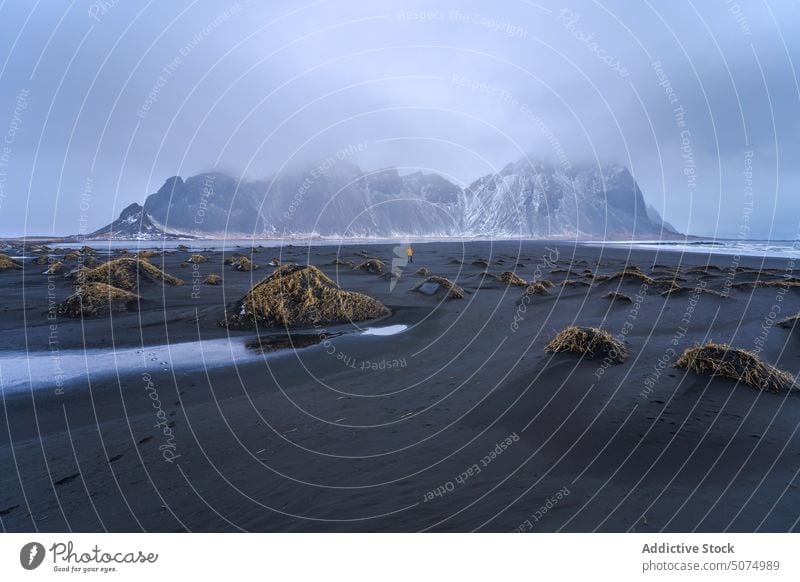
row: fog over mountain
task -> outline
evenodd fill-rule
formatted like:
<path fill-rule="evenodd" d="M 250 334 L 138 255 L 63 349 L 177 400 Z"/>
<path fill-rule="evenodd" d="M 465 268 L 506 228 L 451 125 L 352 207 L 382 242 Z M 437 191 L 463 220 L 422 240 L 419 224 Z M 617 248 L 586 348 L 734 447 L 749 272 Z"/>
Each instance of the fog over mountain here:
<path fill-rule="evenodd" d="M 458 236 L 563 238 L 568 237 L 603 238 L 648 238 L 678 235 L 671 226 L 665 225 L 655 209 L 648 207 L 639 188 L 627 168 L 619 165 L 565 169 L 541 162 L 520 160 L 463 188 L 437 174 L 419 172 L 401 174 L 395 167 L 366 173 L 352 163 L 321 164 L 304 171 L 286 173 L 267 181 L 238 181 L 222 173 L 204 173 L 186 178 L 172 177 L 141 206 L 136 203 L 126 208 L 115 222 L 89 235 L 93 238 L 150 240 L 181 235 L 212 237 L 263 236 L 267 237 L 306 236 L 367 237 L 449 237 Z"/>
<path fill-rule="evenodd" d="M 285 203 L 294 176 L 320 159 L 339 158 L 365 169 L 397 167 L 400 174 L 437 174 L 464 190 L 487 175 L 504 175 L 506 163 L 532 154 L 562 168 L 623 165 L 635 176 L 646 202 L 682 233 L 738 237 L 745 222 L 751 238 L 795 238 L 800 214 L 798 159 L 800 37 L 795 33 L 800 7 L 796 2 L 642 2 L 578 0 L 563 4 L 518 0 L 496 3 L 474 0 L 356 2 L 349 0 L 238 2 L 221 5 L 210 0 L 178 0 L 164 3 L 108 2 L 47 3 L 5 2 L 0 11 L 8 31 L 0 40 L 5 56 L 0 73 L 0 236 L 87 234 L 160 189 L 166 176 L 189 177 L 209 173 L 246 178 L 239 188 L 243 209 L 232 208 L 231 224 L 245 219 L 249 183 L 281 182 L 258 215 L 271 218 L 267 228 L 284 226 L 272 201 Z M 549 227 L 528 207 L 513 226 L 545 232 Z M 312 228 L 317 214 L 298 210 L 295 228 Z M 568 206 L 558 206 L 555 230 L 573 222 Z M 215 211 L 207 215 L 205 229 L 218 229 L 228 220 Z M 369 210 L 350 192 L 351 218 Z M 505 229 L 494 210 L 481 227 Z M 423 211 L 408 204 L 406 220 Z M 479 219 L 459 216 L 477 228 Z M 332 201 L 330 214 L 343 211 Z"/>

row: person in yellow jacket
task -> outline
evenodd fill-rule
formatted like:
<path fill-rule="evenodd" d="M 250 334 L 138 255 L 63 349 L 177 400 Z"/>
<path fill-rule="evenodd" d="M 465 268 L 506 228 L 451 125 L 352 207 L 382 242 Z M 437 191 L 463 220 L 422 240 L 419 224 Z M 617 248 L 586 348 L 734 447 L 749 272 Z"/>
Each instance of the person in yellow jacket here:
<path fill-rule="evenodd" d="M 413 263 L 413 249 L 411 245 L 412 244 L 409 244 L 406 250 L 407 258 L 407 262 L 409 263 Z"/>

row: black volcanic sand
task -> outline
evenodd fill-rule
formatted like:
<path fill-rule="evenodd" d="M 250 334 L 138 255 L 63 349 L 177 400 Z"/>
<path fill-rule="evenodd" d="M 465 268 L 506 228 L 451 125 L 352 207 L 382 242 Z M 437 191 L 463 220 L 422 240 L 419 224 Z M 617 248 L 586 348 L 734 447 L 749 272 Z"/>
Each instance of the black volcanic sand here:
<path fill-rule="evenodd" d="M 316 265 L 344 288 L 377 297 L 393 311 L 375 326 L 408 324 L 406 332 L 386 337 L 342 333 L 318 345 L 308 339 L 322 330 L 297 330 L 301 350 L 294 352 L 279 338 L 265 338 L 261 359 L 242 366 L 204 370 L 199 356 L 188 370 L 154 372 L 150 377 L 131 369 L 102 382 L 75 382 L 60 394 L 51 386 L 4 396 L 0 432 L 0 520 L 5 531 L 472 531 L 799 531 L 800 396 L 768 393 L 671 367 L 684 349 L 709 339 L 760 352 L 763 359 L 795 374 L 800 368 L 800 332 L 771 324 L 800 310 L 800 289 L 736 286 L 726 297 L 688 292 L 662 297 L 675 276 L 681 286 L 725 290 L 725 284 L 779 279 L 790 265 L 786 260 L 729 257 L 512 241 L 420 244 L 393 291 L 387 278 L 333 263 L 336 258 L 358 264 L 368 255 L 392 263 L 392 245 L 262 248 L 251 256 L 261 269 L 239 273 L 223 263 L 223 253 L 204 251 L 202 242 L 150 261 L 186 281 L 185 286 L 141 285 L 141 310 L 84 320 L 46 318 L 49 299 L 61 300 L 73 291 L 69 278 L 55 277 L 50 298 L 45 267 L 26 261 L 24 270 L 0 271 L 0 350 L 47 351 L 51 325 L 56 325 L 59 350 L 145 346 L 227 337 L 257 345 L 256 332 L 219 327 L 224 310 L 273 269 L 265 265 L 273 258 Z M 600 326 L 625 337 L 630 354 L 625 363 L 609 366 L 566 354 L 547 354 L 542 350 L 555 333 L 571 325 Z M 462 301 L 410 290 L 424 279 L 413 273 L 422 266 L 459 284 L 467 294 Z M 556 283 L 548 295 L 530 295 L 485 275 L 484 259 L 491 275 L 514 269 L 524 279 L 544 278 Z M 628 265 L 663 279 L 645 289 L 636 277 L 597 282 L 585 273 L 612 275 Z M 197 266 L 200 276 L 222 274 L 222 285 L 192 288 L 193 265 L 180 266 L 196 251 L 209 260 Z M 167 421 L 160 426 L 150 394 L 156 391 Z M 631 295 L 633 303 L 604 299 L 611 290 Z"/>

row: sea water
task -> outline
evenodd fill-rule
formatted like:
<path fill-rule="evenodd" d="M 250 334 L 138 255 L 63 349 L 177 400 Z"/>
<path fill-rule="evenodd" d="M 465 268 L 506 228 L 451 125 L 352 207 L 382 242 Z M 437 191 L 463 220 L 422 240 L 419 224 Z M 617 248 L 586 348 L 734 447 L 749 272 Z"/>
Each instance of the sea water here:
<path fill-rule="evenodd" d="M 38 351 L 18 351 L 0 352 L 0 390 L 6 394 L 49 387 L 54 389 L 79 383 L 87 383 L 137 371 L 141 373 L 176 372 L 188 369 L 211 369 L 248 363 L 315 348 L 315 345 L 301 348 L 287 348 L 267 353 L 249 348 L 247 344 L 253 338 L 241 337 L 222 338 L 133 348 L 81 349 Z M 391 336 L 405 331 L 408 326 L 398 324 L 382 327 L 371 327 L 343 333 L 351 337 L 368 336 Z"/>

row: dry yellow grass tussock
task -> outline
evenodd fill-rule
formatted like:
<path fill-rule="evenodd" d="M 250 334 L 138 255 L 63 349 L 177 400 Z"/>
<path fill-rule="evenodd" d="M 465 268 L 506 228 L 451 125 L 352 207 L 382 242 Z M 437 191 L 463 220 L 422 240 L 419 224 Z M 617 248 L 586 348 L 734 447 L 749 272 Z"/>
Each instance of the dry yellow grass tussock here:
<path fill-rule="evenodd" d="M 21 265 L 12 259 L 6 254 L 0 253 L 0 270 L 17 269 L 21 269 L 22 267 Z"/>
<path fill-rule="evenodd" d="M 236 260 L 232 262 L 233 270 L 239 271 L 248 272 L 258 269 L 259 267 L 246 257 L 241 257 Z"/>
<path fill-rule="evenodd" d="M 82 287 L 75 293 L 66 298 L 58 307 L 58 313 L 71 317 L 103 315 L 118 311 L 126 311 L 128 305 L 138 300 L 138 296 L 133 293 L 101 283 L 88 283 Z"/>
<path fill-rule="evenodd" d="M 465 294 L 462 288 L 444 277 L 438 276 L 429 276 L 422 282 L 415 286 L 412 290 L 419 290 L 424 284 L 436 284 L 448 291 L 448 298 L 453 299 L 463 299 Z"/>
<path fill-rule="evenodd" d="M 497 279 L 511 286 L 528 287 L 528 282 L 523 279 L 513 272 L 509 271 L 502 272 Z"/>
<path fill-rule="evenodd" d="M 63 270 L 65 266 L 60 262 L 54 262 L 48 267 L 49 268 L 42 273 L 48 275 L 56 275 L 60 274 Z"/>
<path fill-rule="evenodd" d="M 545 295 L 549 294 L 549 287 L 542 281 L 534 281 L 527 285 L 525 292 L 526 295 Z M 552 287 L 552 284 L 549 286 Z"/>
<path fill-rule="evenodd" d="M 286 265 L 276 269 L 272 274 L 252 288 L 238 305 L 237 312 L 227 316 L 228 325 L 247 326 L 255 325 L 292 327 L 369 320 L 388 314 L 388 309 L 378 300 L 360 293 L 341 290 L 334 282 L 315 266 Z"/>
<path fill-rule="evenodd" d="M 604 276 L 605 275 L 599 275 L 595 276 L 595 281 L 600 282 L 604 282 L 613 281 L 619 279 L 634 279 L 651 285 L 657 282 L 638 268 L 630 267 L 613 274 Z"/>
<path fill-rule="evenodd" d="M 627 349 L 625 344 L 615 338 L 607 331 L 599 328 L 591 327 L 584 328 L 572 326 L 557 334 L 545 347 L 546 352 L 556 353 L 571 352 L 591 358 L 607 358 L 613 363 L 621 363 L 627 358 Z"/>
<path fill-rule="evenodd" d="M 676 367 L 690 370 L 700 374 L 723 377 L 740 382 L 756 389 L 776 392 L 796 390 L 797 386 L 792 375 L 765 363 L 754 353 L 727 345 L 709 342 L 703 345 L 688 349 L 681 356 L 676 363 Z"/>
<path fill-rule="evenodd" d="M 357 270 L 361 270 L 369 272 L 378 275 L 382 274 L 385 267 L 385 263 L 379 259 L 372 258 L 374 259 L 369 259 L 361 263 L 354 268 Z"/>
<path fill-rule="evenodd" d="M 127 291 L 136 291 L 142 280 L 151 282 L 160 281 L 169 285 L 182 285 L 183 281 L 162 271 L 148 261 L 131 258 L 118 258 L 90 269 L 80 270 L 75 276 L 75 285 L 82 286 L 92 283 L 103 283 Z"/>

